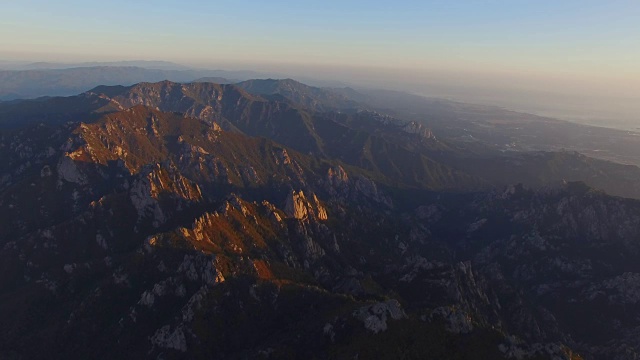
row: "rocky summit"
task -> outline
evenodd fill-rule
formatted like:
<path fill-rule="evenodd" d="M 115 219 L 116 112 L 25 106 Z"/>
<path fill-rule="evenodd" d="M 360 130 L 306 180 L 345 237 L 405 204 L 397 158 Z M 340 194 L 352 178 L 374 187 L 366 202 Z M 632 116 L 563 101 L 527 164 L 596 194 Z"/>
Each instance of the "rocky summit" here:
<path fill-rule="evenodd" d="M 347 91 L 315 88 L 289 80 L 258 80 L 234 84 L 158 82 L 123 86 L 101 86 L 77 96 L 0 103 L 0 291 L 0 359 L 112 359 L 116 358 L 205 359 L 636 359 L 640 354 L 640 208 L 638 169 L 565 151 L 539 150 L 506 153 L 489 143 L 476 143 L 429 128 L 429 119 L 420 122 L 376 105 L 373 98 Z"/>

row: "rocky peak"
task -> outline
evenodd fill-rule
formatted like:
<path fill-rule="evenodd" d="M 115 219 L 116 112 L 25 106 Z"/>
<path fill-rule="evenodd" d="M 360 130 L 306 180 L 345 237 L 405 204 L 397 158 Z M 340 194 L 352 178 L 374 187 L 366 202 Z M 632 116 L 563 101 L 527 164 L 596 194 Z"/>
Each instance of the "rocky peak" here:
<path fill-rule="evenodd" d="M 435 139 L 435 137 L 430 129 L 419 123 L 415 121 L 411 121 L 406 123 L 402 128 L 405 132 L 418 135 L 422 139 L 426 140 L 427 139 Z"/>
<path fill-rule="evenodd" d="M 337 188 L 342 187 L 348 184 L 349 178 L 347 173 L 342 166 L 338 165 L 330 168 L 327 172 L 327 179 L 330 185 Z"/>
<path fill-rule="evenodd" d="M 301 220 L 315 219 L 318 220 L 327 220 L 328 216 L 325 208 L 320 203 L 320 202 L 315 194 L 312 194 L 308 199 L 302 190 L 296 191 L 292 189 L 286 199 L 284 211 L 289 217 Z"/>

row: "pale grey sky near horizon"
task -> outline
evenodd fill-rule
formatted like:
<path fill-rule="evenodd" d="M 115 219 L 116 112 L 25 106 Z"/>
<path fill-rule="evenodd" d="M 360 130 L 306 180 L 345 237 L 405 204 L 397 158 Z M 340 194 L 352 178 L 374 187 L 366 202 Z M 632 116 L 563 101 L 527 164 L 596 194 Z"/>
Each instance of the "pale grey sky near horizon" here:
<path fill-rule="evenodd" d="M 633 0 L 478 0 L 438 1 L 329 0 L 311 3 L 289 0 L 258 1 L 244 0 L 207 1 L 201 0 L 114 0 L 107 2 L 68 0 L 54 2 L 42 0 L 0 1 L 3 9 L 0 15 L 0 59 L 38 61 L 166 60 L 202 67 L 257 70 L 344 80 L 365 85 L 410 89 L 415 92 L 459 98 L 463 100 L 496 101 L 502 104 L 530 102 L 530 109 L 547 102 L 557 94 L 577 99 L 570 107 L 579 109 L 581 100 L 591 108 L 594 97 L 613 115 L 633 119 L 640 111 L 640 90 L 640 2 Z"/>

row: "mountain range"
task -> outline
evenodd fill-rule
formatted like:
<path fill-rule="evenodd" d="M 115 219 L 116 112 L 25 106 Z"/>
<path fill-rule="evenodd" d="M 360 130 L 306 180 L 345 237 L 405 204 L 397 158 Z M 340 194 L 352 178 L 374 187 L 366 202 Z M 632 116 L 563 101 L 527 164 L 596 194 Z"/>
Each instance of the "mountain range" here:
<path fill-rule="evenodd" d="M 614 162 L 625 150 L 611 145 L 609 154 L 595 158 L 579 152 L 586 136 L 595 139 L 612 134 L 629 147 L 635 147 L 631 135 L 487 107 L 416 97 L 402 93 L 342 88 L 317 88 L 291 80 L 251 80 L 233 83 L 164 81 L 100 85 L 78 95 L 0 102 L 0 118 L 0 228 L 0 357 L 9 359 L 72 358 L 208 358 L 245 359 L 323 358 L 554 359 L 633 359 L 640 351 L 640 268 L 636 260 L 640 249 L 640 167 Z M 559 128 L 578 130 L 569 142 Z M 543 143 L 538 129 L 556 133 Z"/>
<path fill-rule="evenodd" d="M 234 71 L 194 69 L 170 63 L 142 62 L 120 62 L 116 63 L 98 63 L 80 64 L 76 67 L 68 67 L 74 65 L 58 65 L 46 63 L 40 63 L 30 64 L 19 70 L 0 70 L 0 100 L 6 101 L 10 100 L 34 98 L 46 96 L 68 96 L 84 92 L 98 85 L 129 85 L 146 81 L 156 82 L 168 79 L 179 82 L 187 82 L 202 78 L 209 78 L 209 81 L 224 82 L 235 82 L 261 76 L 260 74 L 252 71 Z"/>

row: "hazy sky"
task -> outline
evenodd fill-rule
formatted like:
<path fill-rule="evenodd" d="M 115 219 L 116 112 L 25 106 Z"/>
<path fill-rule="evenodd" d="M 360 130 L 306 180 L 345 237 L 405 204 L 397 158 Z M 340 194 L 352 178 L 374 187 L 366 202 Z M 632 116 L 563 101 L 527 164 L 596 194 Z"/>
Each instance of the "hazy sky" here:
<path fill-rule="evenodd" d="M 57 1 L 1 1 L 0 28 L 0 50 L 3 57 L 24 58 L 43 56 L 67 60 L 81 57 L 85 59 L 165 59 L 204 63 L 220 61 L 316 63 L 418 68 L 429 67 L 528 70 L 578 73 L 609 70 L 621 75 L 639 75 L 640 68 L 640 1 L 545 0 L 427 1 L 330 0 L 309 2 L 273 0 L 269 1 L 169 1 L 165 0 Z"/>
<path fill-rule="evenodd" d="M 416 82 L 428 79 L 433 83 L 468 84 L 472 87 L 483 83 L 509 88 L 563 90 L 568 93 L 633 97 L 640 92 L 640 1 L 592 0 L 474 0 L 420 1 L 386 0 L 331 0 L 307 2 L 298 0 L 222 1 L 170 0 L 138 1 L 134 0 L 88 1 L 0 0 L 0 59 L 8 60 L 71 61 L 144 59 L 149 60 L 170 60 L 199 66 L 277 70 L 301 73 L 307 71 L 330 72 L 338 68 L 345 76 L 358 72 L 363 80 L 373 73 L 381 79 L 403 79 Z"/>

